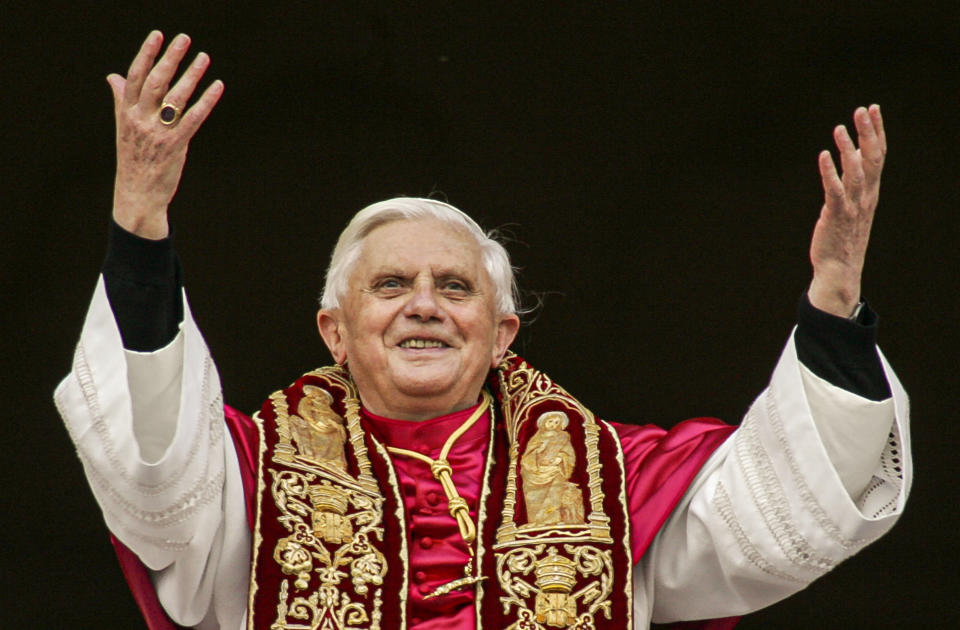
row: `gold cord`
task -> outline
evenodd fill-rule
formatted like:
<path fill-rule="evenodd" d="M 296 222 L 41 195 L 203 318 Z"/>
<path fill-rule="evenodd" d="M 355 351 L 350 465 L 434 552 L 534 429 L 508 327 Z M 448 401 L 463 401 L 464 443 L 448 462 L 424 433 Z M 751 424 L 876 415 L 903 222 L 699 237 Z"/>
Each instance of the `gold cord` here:
<path fill-rule="evenodd" d="M 473 575 L 473 560 L 475 555 L 472 544 L 477 538 L 476 526 L 470 516 L 467 502 L 460 495 L 452 479 L 452 468 L 446 457 L 457 439 L 473 426 L 490 406 L 492 398 L 484 389 L 481 403 L 468 419 L 449 436 L 442 447 L 439 458 L 433 459 L 420 453 L 411 450 L 388 446 L 387 451 L 393 454 L 413 457 L 429 465 L 432 474 L 440 483 L 447 497 L 449 514 L 457 521 L 460 535 L 467 545 L 470 558 L 464 569 L 464 577 L 441 586 L 423 598 L 429 599 L 476 583 L 487 578 Z"/>
<path fill-rule="evenodd" d="M 476 538 L 476 528 L 469 514 L 467 503 L 460 495 L 452 479 L 452 468 L 447 459 L 449 452 L 459 437 L 472 427 L 488 408 L 491 402 L 491 396 L 486 391 L 482 391 L 482 400 L 480 404 L 470 417 L 447 438 L 441 450 L 439 458 L 433 459 L 420 453 L 411 450 L 388 446 L 387 450 L 391 453 L 413 457 L 428 464 L 434 477 L 439 481 L 446 495 L 450 514 L 457 521 L 461 536 L 466 543 L 471 555 L 473 555 L 471 544 Z"/>

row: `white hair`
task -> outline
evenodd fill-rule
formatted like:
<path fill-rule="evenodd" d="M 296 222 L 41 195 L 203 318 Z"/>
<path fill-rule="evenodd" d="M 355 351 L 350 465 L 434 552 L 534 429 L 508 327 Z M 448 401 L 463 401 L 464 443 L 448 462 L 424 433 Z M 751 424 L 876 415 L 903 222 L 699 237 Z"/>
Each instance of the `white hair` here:
<path fill-rule="evenodd" d="M 494 287 L 496 306 L 500 314 L 512 314 L 518 311 L 518 290 L 507 250 L 493 237 L 493 233 L 487 233 L 468 215 L 451 205 L 431 199 L 399 197 L 372 204 L 356 213 L 341 234 L 331 256 L 320 301 L 321 308 L 334 309 L 339 307 L 341 298 L 346 294 L 351 273 L 360 256 L 364 240 L 375 228 L 394 221 L 430 218 L 441 221 L 472 236 L 480 247 L 483 265 Z"/>

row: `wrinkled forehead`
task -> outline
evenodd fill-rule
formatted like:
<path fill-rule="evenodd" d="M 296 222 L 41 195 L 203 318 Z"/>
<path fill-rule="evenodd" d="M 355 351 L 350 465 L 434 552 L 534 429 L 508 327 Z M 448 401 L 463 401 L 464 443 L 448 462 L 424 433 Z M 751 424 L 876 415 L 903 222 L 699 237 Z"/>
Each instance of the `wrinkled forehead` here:
<path fill-rule="evenodd" d="M 467 230 L 433 218 L 399 219 L 379 225 L 366 234 L 360 242 L 359 255 L 351 276 L 366 276 L 370 274 L 397 272 L 409 273 L 428 269 L 435 275 L 464 275 L 477 282 L 492 283 L 483 263 L 482 250 L 474 237 Z"/>

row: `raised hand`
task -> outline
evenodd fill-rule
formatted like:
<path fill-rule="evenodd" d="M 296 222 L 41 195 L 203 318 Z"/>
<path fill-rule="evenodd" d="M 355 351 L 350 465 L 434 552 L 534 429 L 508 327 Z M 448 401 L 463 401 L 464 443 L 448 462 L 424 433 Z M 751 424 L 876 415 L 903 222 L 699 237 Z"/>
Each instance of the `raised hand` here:
<path fill-rule="evenodd" d="M 113 92 L 116 122 L 117 167 L 115 183 L 113 217 L 121 227 L 144 238 L 159 239 L 168 236 L 167 208 L 176 191 L 185 161 L 189 142 L 213 109 L 223 92 L 223 83 L 218 80 L 213 82 L 189 109 L 186 105 L 209 65 L 210 57 L 200 52 L 171 89 L 170 85 L 190 45 L 190 38 L 183 33 L 175 37 L 159 60 L 154 63 L 163 45 L 163 34 L 154 30 L 148 36 L 131 64 L 126 77 L 110 73 L 107 80 Z"/>
<path fill-rule="evenodd" d="M 880 179 L 887 148 L 881 113 L 878 105 L 872 105 L 868 108 L 861 107 L 856 110 L 853 117 L 858 137 L 859 149 L 854 143 L 844 125 L 838 125 L 834 130 L 834 139 L 841 158 L 842 178 L 838 173 L 830 152 L 825 150 L 819 154 L 819 166 L 825 198 L 812 238 L 810 253 L 813 270 L 813 280 L 808 291 L 809 300 L 813 306 L 838 316 L 847 317 L 852 314 L 860 299 L 861 278 L 871 226 L 878 200 Z"/>

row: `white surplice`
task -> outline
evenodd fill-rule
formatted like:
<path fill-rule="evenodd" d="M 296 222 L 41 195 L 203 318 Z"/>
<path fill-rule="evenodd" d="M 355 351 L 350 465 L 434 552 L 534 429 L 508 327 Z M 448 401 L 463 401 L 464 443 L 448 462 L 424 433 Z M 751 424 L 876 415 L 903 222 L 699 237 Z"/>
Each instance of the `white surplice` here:
<path fill-rule="evenodd" d="M 911 481 L 907 396 L 886 360 L 883 364 L 893 397 L 875 403 L 831 385 L 799 364 L 791 335 L 766 388 L 750 408 L 740 426 L 708 460 L 634 571 L 634 629 L 647 628 L 650 622 L 740 615 L 763 607 L 796 592 L 890 529 L 904 508 Z M 161 604 L 177 624 L 205 629 L 239 630 L 245 626 L 251 545 L 237 455 L 223 420 L 223 403 L 218 374 L 184 297 L 184 320 L 175 339 L 167 347 L 147 354 L 124 350 L 101 278 L 96 287 L 69 375 L 57 387 L 55 398 L 109 529 L 151 569 Z"/>

